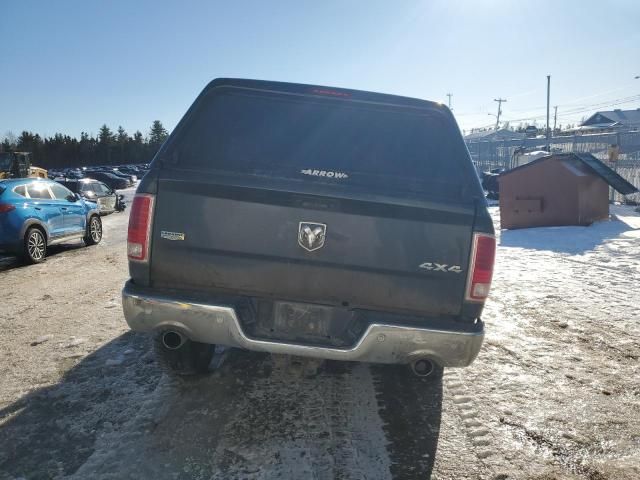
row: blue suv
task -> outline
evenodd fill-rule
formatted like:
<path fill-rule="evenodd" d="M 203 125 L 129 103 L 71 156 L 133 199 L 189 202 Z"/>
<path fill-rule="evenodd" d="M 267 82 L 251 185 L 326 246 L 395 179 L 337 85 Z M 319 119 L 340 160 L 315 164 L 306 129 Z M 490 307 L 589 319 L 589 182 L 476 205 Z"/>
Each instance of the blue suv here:
<path fill-rule="evenodd" d="M 21 255 L 29 263 L 38 263 L 44 260 L 49 245 L 66 242 L 72 240 L 83 239 L 86 245 L 94 245 L 100 242 L 102 237 L 102 227 L 97 204 L 83 200 L 68 189 L 56 182 L 44 179 L 21 178 L 19 179 L 0 180 L 0 251 Z"/>

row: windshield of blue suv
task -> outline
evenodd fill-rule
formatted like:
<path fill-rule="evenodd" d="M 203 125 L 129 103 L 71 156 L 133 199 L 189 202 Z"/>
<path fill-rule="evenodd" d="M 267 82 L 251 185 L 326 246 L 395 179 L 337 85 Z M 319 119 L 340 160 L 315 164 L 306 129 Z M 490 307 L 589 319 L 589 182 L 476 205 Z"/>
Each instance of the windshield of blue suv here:
<path fill-rule="evenodd" d="M 464 145 L 454 123 L 437 109 L 400 107 L 370 103 L 320 99 L 282 94 L 248 93 L 227 89 L 206 95 L 169 150 L 169 156 L 176 152 L 178 168 L 211 171 L 215 170 L 246 174 L 259 174 L 309 181 L 358 186 L 385 193 L 410 191 L 457 197 L 469 183 Z"/>

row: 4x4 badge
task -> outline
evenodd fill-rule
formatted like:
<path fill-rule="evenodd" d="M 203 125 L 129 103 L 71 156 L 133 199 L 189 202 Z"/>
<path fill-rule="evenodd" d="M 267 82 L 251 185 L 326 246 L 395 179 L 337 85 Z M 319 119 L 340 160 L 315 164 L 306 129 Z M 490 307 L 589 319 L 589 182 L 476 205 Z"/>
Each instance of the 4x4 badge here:
<path fill-rule="evenodd" d="M 325 224 L 309 222 L 300 222 L 299 227 L 298 242 L 301 247 L 308 251 L 313 251 L 322 248 L 325 242 L 327 228 Z"/>

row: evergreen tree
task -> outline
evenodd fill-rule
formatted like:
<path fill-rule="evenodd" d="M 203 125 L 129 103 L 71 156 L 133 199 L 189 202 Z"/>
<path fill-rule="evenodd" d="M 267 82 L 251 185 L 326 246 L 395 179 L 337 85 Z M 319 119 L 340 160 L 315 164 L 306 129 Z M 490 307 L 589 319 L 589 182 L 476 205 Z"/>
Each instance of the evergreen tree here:
<path fill-rule="evenodd" d="M 95 138 L 91 137 L 85 132 L 81 132 L 79 144 L 79 165 L 86 166 L 90 165 L 94 165 L 98 163 L 95 155 L 96 143 L 97 143 Z M 71 165 L 65 165 L 68 166 L 73 166 Z"/>
<path fill-rule="evenodd" d="M 149 136 L 149 144 L 152 148 L 154 154 L 160 146 L 166 139 L 169 136 L 167 131 L 159 120 L 155 120 L 152 125 Z"/>
<path fill-rule="evenodd" d="M 156 121 L 152 126 L 148 140 L 139 130 L 130 137 L 121 125 L 114 134 L 106 124 L 100 128 L 97 137 L 83 131 L 78 138 L 56 132 L 53 136 L 44 138 L 39 135 L 29 131 L 24 131 L 17 137 L 10 132 L 0 137 L 0 152 L 10 150 L 30 152 L 33 164 L 45 168 L 60 168 L 86 166 L 105 164 L 149 163 L 161 144 L 167 138 L 168 134 L 160 121 Z"/>
<path fill-rule="evenodd" d="M 16 150 L 19 151 L 29 152 L 32 154 L 31 158 L 34 165 L 40 166 L 47 165 L 45 145 L 41 137 L 37 134 L 27 131 L 23 131 L 20 135 L 17 140 Z"/>
<path fill-rule="evenodd" d="M 115 136 L 107 125 L 103 124 L 99 131 L 98 137 L 99 147 L 99 157 L 101 162 L 108 164 L 112 164 L 112 146 L 115 141 Z"/>
<path fill-rule="evenodd" d="M 11 151 L 15 149 L 15 144 L 12 143 L 9 139 L 5 137 L 0 145 L 0 153 L 5 152 Z"/>
<path fill-rule="evenodd" d="M 128 156 L 129 158 L 128 147 L 129 137 L 128 135 L 122 126 L 119 126 L 117 132 L 115 140 L 117 145 L 117 156 L 115 159 L 115 164 L 121 164 L 128 163 Z"/>
<path fill-rule="evenodd" d="M 128 135 L 122 126 L 119 126 L 118 129 L 117 133 L 116 142 L 120 145 L 125 145 L 129 137 Z"/>
<path fill-rule="evenodd" d="M 140 131 L 136 131 L 133 135 L 129 140 L 128 161 L 134 163 L 143 163 L 148 161 L 146 152 L 147 146 L 145 143 L 143 135 Z"/>
<path fill-rule="evenodd" d="M 17 140 L 16 136 L 10 131 L 7 131 L 1 144 L 0 145 L 0 152 L 4 152 L 12 150 L 15 150 L 16 146 Z"/>
<path fill-rule="evenodd" d="M 109 145 L 113 143 L 115 139 L 115 138 L 112 132 L 109 127 L 105 124 L 103 124 L 103 125 L 100 129 L 98 137 L 99 141 L 100 144 L 105 145 Z"/>

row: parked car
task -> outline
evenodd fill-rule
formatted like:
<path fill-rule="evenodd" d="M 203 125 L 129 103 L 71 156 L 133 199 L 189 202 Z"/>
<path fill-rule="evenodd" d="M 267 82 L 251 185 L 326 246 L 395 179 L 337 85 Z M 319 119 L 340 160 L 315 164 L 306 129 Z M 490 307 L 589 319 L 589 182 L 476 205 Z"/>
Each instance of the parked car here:
<path fill-rule="evenodd" d="M 82 170 L 74 169 L 67 169 L 60 172 L 60 173 L 62 177 L 69 178 L 78 179 L 83 178 L 84 174 Z"/>
<path fill-rule="evenodd" d="M 128 179 L 131 185 L 134 185 L 138 179 L 137 175 L 121 171 L 119 168 L 115 168 L 111 169 L 112 174 L 113 173 L 124 178 Z"/>
<path fill-rule="evenodd" d="M 136 180 L 141 179 L 145 172 L 141 169 L 135 166 L 120 166 L 117 170 L 125 174 L 132 175 L 136 177 Z"/>
<path fill-rule="evenodd" d="M 85 176 L 99 180 L 103 182 L 108 185 L 111 189 L 116 190 L 127 188 L 130 186 L 128 180 L 113 174 L 101 171 L 85 171 Z"/>
<path fill-rule="evenodd" d="M 119 207 L 118 203 L 124 200 L 124 196 L 119 194 L 104 183 L 94 179 L 87 178 L 76 180 L 64 180 L 59 182 L 73 192 L 81 196 L 83 199 L 97 203 L 101 215 L 106 215 L 118 211 L 123 211 Z"/>
<path fill-rule="evenodd" d="M 173 374 L 184 375 L 206 371 L 216 344 L 259 351 L 325 359 L 408 364 L 418 376 L 437 378 L 445 367 L 469 366 L 482 346 L 484 330 L 481 314 L 490 288 L 495 252 L 494 228 L 480 184 L 453 115 L 439 103 L 389 95 L 325 87 L 249 80 L 219 79 L 208 85 L 158 152 L 134 197 L 128 232 L 128 257 L 131 277 L 122 290 L 125 319 L 133 330 L 154 333 L 158 360 Z"/>
<path fill-rule="evenodd" d="M 20 255 L 29 263 L 39 263 L 45 259 L 48 246 L 55 244 L 78 239 L 83 239 L 86 245 L 95 245 L 102 240 L 102 227 L 97 204 L 84 200 L 59 183 L 50 180 L 22 178 L 0 181 L 0 251 Z"/>
<path fill-rule="evenodd" d="M 117 169 L 112 167 L 98 167 L 93 169 L 87 169 L 86 174 L 87 176 L 91 176 L 95 172 L 101 172 L 110 174 L 123 179 L 127 182 L 128 186 L 133 186 L 137 178 L 131 175 L 121 172 Z"/>

